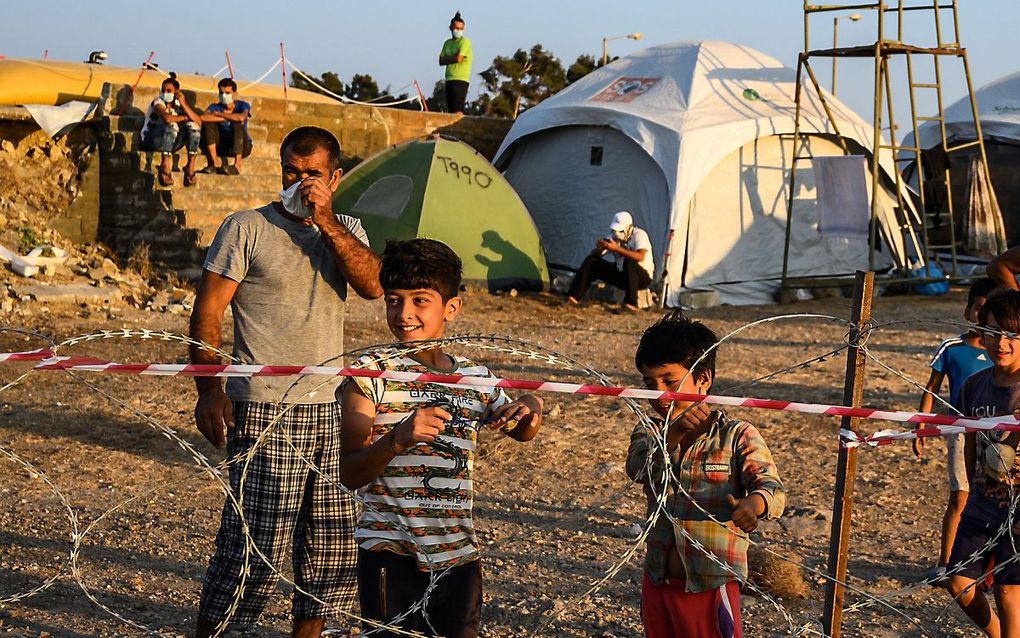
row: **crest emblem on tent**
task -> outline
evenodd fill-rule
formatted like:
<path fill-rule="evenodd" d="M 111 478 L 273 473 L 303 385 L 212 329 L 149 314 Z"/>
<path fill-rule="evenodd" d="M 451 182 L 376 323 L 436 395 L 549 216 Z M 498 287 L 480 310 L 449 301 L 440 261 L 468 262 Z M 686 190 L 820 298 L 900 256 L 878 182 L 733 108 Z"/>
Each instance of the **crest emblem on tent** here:
<path fill-rule="evenodd" d="M 604 89 L 590 98 L 590 102 L 631 102 L 645 93 L 657 84 L 662 79 L 658 77 L 622 77 L 617 79 Z"/>

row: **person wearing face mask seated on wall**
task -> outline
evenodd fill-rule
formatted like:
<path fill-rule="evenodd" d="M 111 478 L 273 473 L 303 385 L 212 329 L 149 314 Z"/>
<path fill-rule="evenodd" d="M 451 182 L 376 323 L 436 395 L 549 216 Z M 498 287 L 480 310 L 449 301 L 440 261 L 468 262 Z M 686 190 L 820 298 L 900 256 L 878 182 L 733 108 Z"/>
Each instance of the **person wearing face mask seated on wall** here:
<path fill-rule="evenodd" d="M 609 236 L 598 240 L 593 250 L 581 265 L 571 284 L 568 294 L 568 303 L 577 304 L 587 291 L 593 280 L 599 280 L 625 291 L 623 308 L 633 311 L 638 310 L 637 291 L 649 287 L 654 271 L 652 248 L 646 231 L 634 226 L 631 214 L 621 210 L 615 215 L 611 224 Z"/>
<path fill-rule="evenodd" d="M 445 41 L 442 47 L 439 58 L 439 64 L 445 67 L 445 87 L 447 110 L 451 113 L 462 114 L 465 106 L 471 73 L 472 53 L 470 40 L 463 35 L 465 25 L 459 10 L 452 19 L 449 26 L 451 38 Z"/>
<path fill-rule="evenodd" d="M 202 145 L 209 163 L 200 173 L 215 173 L 223 175 L 239 175 L 243 158 L 251 155 L 253 143 L 248 133 L 247 124 L 251 116 L 251 105 L 247 102 L 236 98 L 237 86 L 233 78 L 223 78 L 218 82 L 219 98 L 218 102 L 208 106 L 202 116 Z M 227 157 L 234 157 L 233 165 L 227 165 Z"/>
<path fill-rule="evenodd" d="M 171 174 L 173 154 L 186 145 L 188 156 L 184 179 L 184 186 L 189 187 L 196 183 L 195 162 L 199 151 L 201 128 L 201 116 L 194 112 L 187 103 L 174 72 L 170 72 L 168 78 L 162 83 L 161 92 L 148 106 L 140 138 L 139 150 L 161 152 L 161 160 L 158 173 L 158 181 L 161 186 L 168 187 L 173 185 L 174 181 Z"/>
<path fill-rule="evenodd" d="M 197 428 L 213 446 L 225 448 L 229 457 L 251 461 L 229 464 L 231 498 L 227 500 L 199 603 L 196 638 L 221 635 L 223 622 L 243 628 L 254 624 L 276 589 L 279 568 L 288 552 L 292 556 L 295 591 L 292 605 L 293 637 L 318 638 L 327 616 L 350 614 L 356 595 L 357 548 L 353 536 L 357 522 L 354 498 L 338 484 L 340 408 L 334 397 L 340 379 L 325 385 L 316 377 L 230 378 L 224 387 L 219 377 L 198 378 L 195 414 Z M 333 213 L 332 197 L 341 177 L 341 147 L 333 134 L 321 128 L 306 126 L 291 131 L 281 144 L 282 200 L 226 216 L 208 250 L 190 324 L 192 338 L 219 348 L 222 342 L 221 325 L 228 304 L 233 310 L 233 354 L 238 362 L 295 365 L 341 365 L 337 357 L 344 352 L 343 328 L 348 286 L 364 299 L 380 298 L 379 262 L 358 219 Z M 190 356 L 193 363 L 220 363 L 217 351 L 193 347 Z M 250 554 L 250 542 L 260 550 L 258 559 Z M 243 503 L 243 519 L 233 504 Z"/>

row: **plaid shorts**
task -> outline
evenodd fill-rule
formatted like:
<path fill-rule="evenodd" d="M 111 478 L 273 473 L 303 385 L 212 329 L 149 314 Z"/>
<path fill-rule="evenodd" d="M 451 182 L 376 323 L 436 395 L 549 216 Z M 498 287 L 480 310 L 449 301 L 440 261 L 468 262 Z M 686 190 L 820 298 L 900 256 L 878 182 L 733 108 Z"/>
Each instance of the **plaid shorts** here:
<path fill-rule="evenodd" d="M 354 498 L 339 487 L 340 409 L 336 403 L 294 405 L 274 426 L 252 456 L 244 482 L 243 507 L 252 542 L 279 571 L 288 547 L 292 547 L 294 583 L 311 596 L 295 591 L 292 612 L 295 619 L 323 618 L 334 609 L 350 612 L 356 596 L 356 573 L 357 549 L 352 536 L 357 522 Z M 236 626 L 252 625 L 258 618 L 277 584 L 278 576 L 254 550 L 245 556 L 245 538 L 235 505 L 228 499 L 224 505 L 213 554 L 202 588 L 199 615 L 203 620 L 218 623 L 226 617 L 235 601 L 242 571 L 248 567 L 242 595 L 229 622 Z M 228 459 L 245 454 L 286 406 L 272 403 L 234 402 L 233 411 L 236 426 L 227 438 Z M 238 497 L 245 456 L 229 466 L 229 479 L 232 492 Z"/>

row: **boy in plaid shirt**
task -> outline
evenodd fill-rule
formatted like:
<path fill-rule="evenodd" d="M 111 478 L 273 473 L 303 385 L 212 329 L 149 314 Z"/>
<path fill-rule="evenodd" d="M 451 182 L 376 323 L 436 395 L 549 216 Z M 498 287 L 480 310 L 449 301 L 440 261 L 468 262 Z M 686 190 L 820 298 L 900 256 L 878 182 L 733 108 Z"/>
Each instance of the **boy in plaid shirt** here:
<path fill-rule="evenodd" d="M 742 532 L 753 532 L 761 518 L 777 519 L 785 505 L 785 494 L 773 457 L 757 429 L 749 423 L 729 418 L 703 404 L 651 400 L 652 409 L 662 418 L 654 427 L 665 428 L 666 456 L 656 440 L 660 435 L 639 424 L 632 433 L 625 470 L 632 479 L 644 485 L 650 516 L 657 508 L 657 496 L 666 490 L 665 510 L 670 516 L 660 515 L 648 538 L 642 592 L 642 618 L 647 638 L 738 638 L 742 636 L 739 607 L 739 583 L 747 577 L 747 538 Z M 706 394 L 710 391 L 715 375 L 715 334 L 702 323 L 685 318 L 677 310 L 644 331 L 634 360 L 645 386 L 651 389 Z M 667 483 L 662 482 L 667 463 L 671 469 Z"/>

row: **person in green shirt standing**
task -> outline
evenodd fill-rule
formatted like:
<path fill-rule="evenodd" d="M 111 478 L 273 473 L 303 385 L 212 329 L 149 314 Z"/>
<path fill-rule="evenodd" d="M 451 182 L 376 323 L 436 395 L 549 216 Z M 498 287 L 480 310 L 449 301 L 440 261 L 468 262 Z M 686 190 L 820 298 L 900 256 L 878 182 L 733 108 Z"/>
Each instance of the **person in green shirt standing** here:
<path fill-rule="evenodd" d="M 472 57 L 470 40 L 463 35 L 465 24 L 458 10 L 452 19 L 449 26 L 452 37 L 444 42 L 439 57 L 439 64 L 446 67 L 445 74 L 445 89 L 448 112 L 462 114 L 465 106 L 471 72 L 471 61 Z"/>

